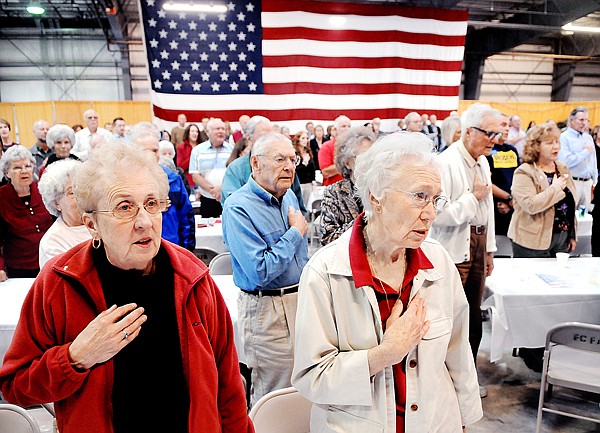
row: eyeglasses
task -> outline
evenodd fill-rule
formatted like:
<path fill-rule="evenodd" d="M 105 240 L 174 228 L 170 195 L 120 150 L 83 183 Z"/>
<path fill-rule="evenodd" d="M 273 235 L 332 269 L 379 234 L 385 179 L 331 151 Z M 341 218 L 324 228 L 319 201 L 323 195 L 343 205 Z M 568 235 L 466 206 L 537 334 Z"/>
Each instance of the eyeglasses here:
<path fill-rule="evenodd" d="M 478 127 L 473 126 L 471 128 L 483 133 L 484 134 L 490 139 L 492 139 L 499 138 L 502 134 L 502 132 L 498 132 L 488 131 L 484 129 L 482 129 Z"/>
<path fill-rule="evenodd" d="M 424 207 L 431 202 L 436 211 L 442 210 L 448 202 L 448 200 L 445 196 L 439 195 L 432 197 L 426 192 L 411 192 L 396 188 L 391 189 L 408 194 L 412 196 L 412 200 L 415 205 L 419 207 Z"/>
<path fill-rule="evenodd" d="M 34 166 L 31 164 L 27 164 L 23 166 L 18 166 L 18 165 L 11 167 L 11 170 L 16 171 L 33 171 Z"/>
<path fill-rule="evenodd" d="M 271 158 L 275 163 L 278 166 L 283 166 L 288 159 L 294 166 L 298 166 L 301 161 L 301 160 L 300 156 L 296 155 L 287 157 L 282 155 L 274 155 L 276 156 L 262 154 L 258 154 L 254 156 L 262 156 Z"/>
<path fill-rule="evenodd" d="M 122 219 L 133 219 L 139 214 L 140 206 L 134 203 L 127 201 L 122 201 L 111 210 L 87 210 L 86 213 L 103 213 L 112 214 L 115 218 Z M 156 215 L 160 212 L 165 212 L 170 206 L 171 202 L 169 199 L 161 200 L 150 198 L 145 201 L 142 205 L 147 212 L 152 215 Z"/>

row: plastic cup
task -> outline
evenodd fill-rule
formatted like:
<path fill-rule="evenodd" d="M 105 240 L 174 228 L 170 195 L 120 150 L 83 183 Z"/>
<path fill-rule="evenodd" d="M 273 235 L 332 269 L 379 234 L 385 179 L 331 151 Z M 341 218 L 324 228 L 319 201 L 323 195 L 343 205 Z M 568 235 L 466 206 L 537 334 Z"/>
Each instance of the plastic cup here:
<path fill-rule="evenodd" d="M 559 267 L 565 267 L 570 256 L 570 254 L 569 253 L 561 252 L 557 252 L 556 255 L 557 263 Z"/>

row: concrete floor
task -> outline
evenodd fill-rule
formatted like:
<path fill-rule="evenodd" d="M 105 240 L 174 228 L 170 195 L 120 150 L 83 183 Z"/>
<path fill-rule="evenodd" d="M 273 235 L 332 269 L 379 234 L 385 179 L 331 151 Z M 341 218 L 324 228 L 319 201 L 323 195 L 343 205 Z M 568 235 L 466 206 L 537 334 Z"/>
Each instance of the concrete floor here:
<path fill-rule="evenodd" d="M 541 375 L 529 369 L 520 358 L 506 354 L 500 362 L 493 364 L 489 362 L 489 355 L 491 328 L 490 322 L 484 322 L 484 335 L 478 356 L 478 363 L 480 382 L 488 387 L 488 396 L 482 400 L 484 413 L 484 417 L 479 421 L 467 429 L 468 433 L 514 433 L 535 432 Z M 544 413 L 542 428 L 543 433 L 600 433 L 600 424 L 575 419 L 552 414 Z M 598 396 L 577 394 L 578 398 L 590 399 L 596 402 L 589 406 L 597 410 L 599 415 Z"/>

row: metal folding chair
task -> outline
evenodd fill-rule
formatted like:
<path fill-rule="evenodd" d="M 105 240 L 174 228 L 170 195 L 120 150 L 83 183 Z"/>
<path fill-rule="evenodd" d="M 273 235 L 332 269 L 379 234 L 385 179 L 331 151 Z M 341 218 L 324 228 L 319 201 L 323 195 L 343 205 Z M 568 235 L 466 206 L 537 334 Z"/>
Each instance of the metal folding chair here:
<path fill-rule="evenodd" d="M 233 275 L 232 269 L 231 254 L 228 252 L 223 252 L 214 257 L 210 262 L 209 267 L 209 271 L 211 275 Z"/>
<path fill-rule="evenodd" d="M 289 387 L 271 392 L 262 397 L 254 406 L 248 415 L 252 419 L 256 433 L 308 433 L 310 430 L 310 415 L 312 403 L 299 394 L 297 390 L 293 387 Z"/>
<path fill-rule="evenodd" d="M 567 322 L 555 326 L 547 332 L 540 391 L 536 432 L 541 433 L 543 411 L 593 422 L 600 423 L 600 413 L 596 402 L 593 406 L 594 411 L 587 411 L 579 401 L 563 397 L 564 391 L 558 397 L 554 386 L 600 394 L 600 325 L 595 325 L 576 322 Z"/>

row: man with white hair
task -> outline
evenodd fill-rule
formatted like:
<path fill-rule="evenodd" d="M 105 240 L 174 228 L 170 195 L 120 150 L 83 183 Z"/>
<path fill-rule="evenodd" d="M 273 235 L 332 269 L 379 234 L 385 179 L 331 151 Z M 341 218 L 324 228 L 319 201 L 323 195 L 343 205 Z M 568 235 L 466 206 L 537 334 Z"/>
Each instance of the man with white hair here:
<path fill-rule="evenodd" d="M 221 195 L 221 204 L 224 204 L 226 199 L 234 192 L 246 184 L 250 176 L 251 172 L 250 153 L 246 154 L 231 162 L 227 168 L 223 181 Z M 263 116 L 257 115 L 251 118 L 246 124 L 244 132 L 248 144 L 247 147 L 251 149 L 260 136 L 272 132 L 272 125 L 269 119 Z M 300 209 L 305 215 L 307 212 L 303 202 L 302 193 L 298 177 L 294 175 L 294 180 L 291 188 L 299 203 Z"/>
<path fill-rule="evenodd" d="M 525 139 L 526 133 L 521 127 L 521 119 L 519 115 L 512 115 L 509 119 L 509 129 L 508 136 L 504 142 L 508 144 L 514 146 L 517 150 L 519 157 L 522 157 Z"/>
<path fill-rule="evenodd" d="M 183 143 L 183 135 L 185 131 L 186 127 L 187 118 L 184 113 L 180 113 L 177 119 L 178 123 L 171 131 L 171 141 L 174 146 L 176 146 Z"/>
<path fill-rule="evenodd" d="M 84 161 L 88 158 L 90 150 L 90 140 L 96 135 L 102 135 L 108 140 L 112 139 L 112 133 L 103 128 L 99 127 L 99 117 L 97 112 L 93 109 L 89 109 L 84 112 L 83 117 L 86 127 L 75 134 L 76 142 L 72 149 L 71 153 L 75 155 Z"/>
<path fill-rule="evenodd" d="M 343 179 L 343 178 L 336 167 L 334 161 L 336 137 L 324 143 L 318 153 L 318 159 L 323 177 L 323 186 L 327 186 L 335 183 Z M 351 121 L 346 115 L 339 115 L 334 122 L 334 127 L 337 132 L 337 137 L 341 136 L 346 131 L 351 127 Z"/>
<path fill-rule="evenodd" d="M 422 132 L 424 123 L 423 119 L 419 113 L 415 112 L 410 112 L 405 116 L 405 120 L 406 130 L 410 132 Z"/>
<path fill-rule="evenodd" d="M 458 269 L 469 305 L 469 339 L 475 363 L 482 335 L 481 305 L 486 276 L 491 275 L 493 268 L 493 255 L 496 250 L 494 222 L 494 210 L 489 163 L 486 158 L 491 153 L 495 142 L 502 134 L 500 112 L 485 104 L 474 104 L 463 114 L 462 125 L 462 137 L 438 157 L 444 169 L 442 177 L 442 194 L 448 198 L 448 205 L 436 216 L 430 233 L 431 237 L 439 241 L 448 251 Z M 486 387 L 480 387 L 481 397 L 485 397 L 487 393 Z"/>
<path fill-rule="evenodd" d="M 277 133 L 269 133 L 258 138 L 251 152 L 252 174 L 247 183 L 231 195 L 225 203 L 223 214 L 223 232 L 225 243 L 231 253 L 234 283 L 241 291 L 238 301 L 238 322 L 247 365 L 252 369 L 251 405 L 270 391 L 291 386 L 291 374 L 293 366 L 293 341 L 299 280 L 303 269 L 308 260 L 307 223 L 299 208 L 298 201 L 290 189 L 295 175 L 297 156 L 289 138 Z"/>
<path fill-rule="evenodd" d="M 193 209 L 189 199 L 189 195 L 180 176 L 175 172 L 163 166 L 160 166 L 166 174 L 169 182 L 169 198 L 171 202 L 170 206 L 162 215 L 162 238 L 185 248 L 193 252 L 195 248 L 195 223 Z M 140 122 L 132 127 L 131 134 L 131 142 L 144 150 L 154 154 L 158 164 L 159 158 L 158 150 L 159 150 L 160 131 L 156 126 L 149 122 Z"/>
<path fill-rule="evenodd" d="M 30 149 L 30 150 L 36 161 L 35 173 L 39 175 L 39 171 L 48 157 L 54 153 L 53 150 L 48 147 L 46 140 L 47 134 L 50 127 L 48 122 L 42 119 L 40 119 L 33 123 L 33 132 L 36 138 L 36 142 Z"/>
<path fill-rule="evenodd" d="M 225 123 L 219 118 L 212 118 L 207 123 L 208 140 L 205 141 L 193 148 L 190 158 L 189 173 L 191 174 L 195 184 L 199 187 L 201 192 L 200 207 L 200 214 L 204 217 L 219 217 L 222 212 L 222 207 L 220 202 L 223 179 L 226 171 L 226 164 L 233 148 L 229 142 L 225 141 L 226 134 L 225 129 Z"/>
<path fill-rule="evenodd" d="M 569 125 L 566 131 L 561 134 L 560 139 L 561 144 L 558 159 L 568 165 L 576 187 L 576 194 L 575 201 L 576 207 L 582 206 L 589 210 L 591 199 L 592 190 L 598 179 L 597 160 L 594 141 L 588 132 L 589 114 L 588 109 L 582 106 L 579 106 L 572 110 L 569 116 Z"/>

